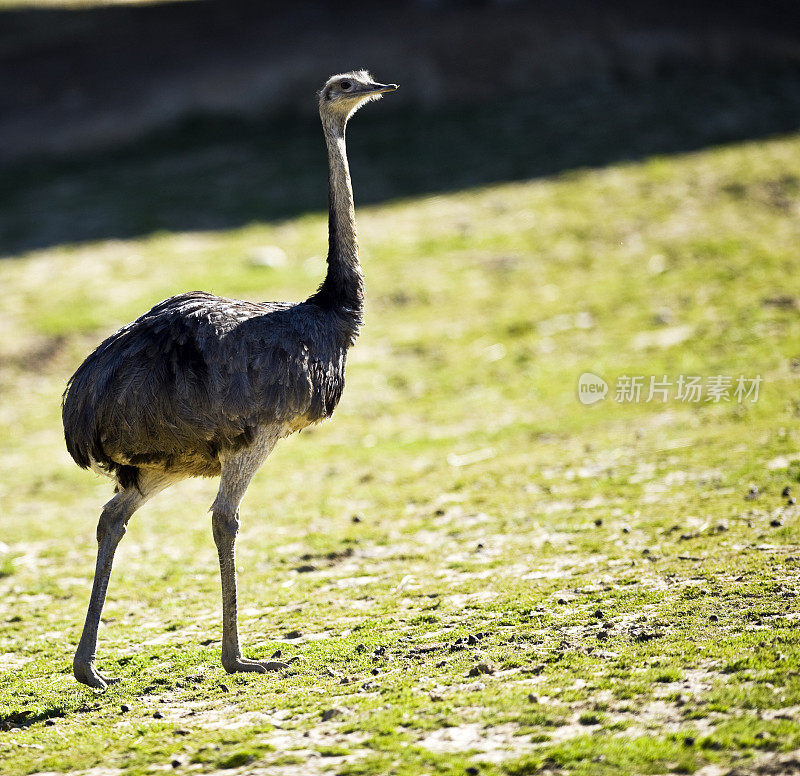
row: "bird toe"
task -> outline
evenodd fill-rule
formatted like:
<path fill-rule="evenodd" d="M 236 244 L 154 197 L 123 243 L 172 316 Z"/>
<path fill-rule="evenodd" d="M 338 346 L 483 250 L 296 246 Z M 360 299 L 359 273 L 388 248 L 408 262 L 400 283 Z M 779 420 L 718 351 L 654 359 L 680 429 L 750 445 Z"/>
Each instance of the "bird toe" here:
<path fill-rule="evenodd" d="M 73 665 L 73 672 L 76 679 L 81 683 L 98 690 L 106 690 L 109 685 L 120 681 L 120 678 L 109 678 L 105 677 L 96 670 L 93 663 L 89 662 L 80 662 L 76 661 Z"/>

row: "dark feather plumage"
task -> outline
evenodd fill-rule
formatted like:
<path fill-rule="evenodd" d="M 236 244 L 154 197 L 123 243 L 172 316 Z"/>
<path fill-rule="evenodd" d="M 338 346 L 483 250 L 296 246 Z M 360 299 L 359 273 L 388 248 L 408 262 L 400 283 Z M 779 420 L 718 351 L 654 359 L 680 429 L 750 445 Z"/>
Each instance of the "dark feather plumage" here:
<path fill-rule="evenodd" d="M 203 292 L 190 292 L 167 299 L 104 341 L 81 365 L 69 382 L 63 398 L 63 417 L 67 448 L 76 462 L 84 468 L 95 465 L 116 476 L 123 488 L 135 485 L 138 466 L 154 465 L 192 476 L 212 476 L 220 473 L 219 453 L 249 444 L 260 426 L 284 426 L 286 433 L 330 416 L 343 393 L 346 352 L 357 332 L 360 317 L 326 309 L 311 301 L 296 304 L 276 303 L 261 304 L 227 299 Z"/>

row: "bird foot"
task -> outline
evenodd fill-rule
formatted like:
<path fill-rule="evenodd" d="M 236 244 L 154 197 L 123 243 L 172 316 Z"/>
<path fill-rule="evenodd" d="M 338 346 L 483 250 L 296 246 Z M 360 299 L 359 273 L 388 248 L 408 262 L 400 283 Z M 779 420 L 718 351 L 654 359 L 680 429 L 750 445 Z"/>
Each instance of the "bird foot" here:
<path fill-rule="evenodd" d="M 84 662 L 76 659 L 73 663 L 73 670 L 75 678 L 80 682 L 88 686 L 98 690 L 106 690 L 109 685 L 119 682 L 121 678 L 111 677 L 105 677 L 96 670 L 93 660 Z"/>
<path fill-rule="evenodd" d="M 255 672 L 262 673 L 279 671 L 288 668 L 289 664 L 282 661 L 259 661 L 240 657 L 233 660 L 227 660 L 223 661 L 223 667 L 227 673 L 244 672 Z"/>

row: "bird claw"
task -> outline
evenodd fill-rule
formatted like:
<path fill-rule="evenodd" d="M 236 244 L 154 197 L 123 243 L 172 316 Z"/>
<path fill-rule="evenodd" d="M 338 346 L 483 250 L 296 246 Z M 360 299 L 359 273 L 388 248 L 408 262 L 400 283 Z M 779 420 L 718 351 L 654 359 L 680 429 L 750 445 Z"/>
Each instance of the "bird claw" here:
<path fill-rule="evenodd" d="M 240 658 L 222 665 L 227 673 L 244 672 L 254 672 L 261 673 L 281 671 L 289 667 L 289 664 L 282 661 L 261 661 L 244 658 Z"/>
<path fill-rule="evenodd" d="M 289 664 L 287 662 L 279 661 L 256 661 L 267 671 L 280 671 L 285 669 L 289 667 Z"/>
<path fill-rule="evenodd" d="M 73 670 L 75 678 L 80 682 L 98 691 L 103 692 L 107 690 L 110 685 L 117 683 L 122 680 L 118 677 L 106 677 L 99 673 L 96 669 L 93 662 L 84 663 L 77 661 L 73 663 Z"/>

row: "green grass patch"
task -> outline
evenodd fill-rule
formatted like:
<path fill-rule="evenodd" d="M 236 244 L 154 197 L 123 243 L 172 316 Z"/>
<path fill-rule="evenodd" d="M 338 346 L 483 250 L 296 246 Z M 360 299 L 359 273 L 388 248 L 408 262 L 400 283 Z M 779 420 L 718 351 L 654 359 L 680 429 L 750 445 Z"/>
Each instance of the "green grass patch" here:
<path fill-rule="evenodd" d="M 58 400 L 70 373 L 101 338 L 164 296 L 198 286 L 248 298 L 303 298 L 319 281 L 327 227 L 323 212 L 205 232 L 161 232 L 29 251 L 0 264 L 5 300 L 0 358 L 0 539 L 0 754 L 4 776 L 109 768 L 137 776 L 157 769 L 205 772 L 303 766 L 312 760 L 339 774 L 531 774 L 546 770 L 581 775 L 683 773 L 781 755 L 800 747 L 799 520 L 790 498 L 800 486 L 800 302 L 791 284 L 800 236 L 800 136 L 791 136 L 390 202 L 358 209 L 368 294 L 367 325 L 349 360 L 347 389 L 333 421 L 282 442 L 254 481 L 243 504 L 238 550 L 241 634 L 247 656 L 301 658 L 280 674 L 227 676 L 220 667 L 219 571 L 207 513 L 215 494 L 214 481 L 184 482 L 137 512 L 118 551 L 99 639 L 98 666 L 122 680 L 98 696 L 73 681 L 70 670 L 94 571 L 95 526 L 109 483 L 75 468 L 63 449 Z M 759 400 L 684 401 L 676 397 L 680 375 L 698 375 L 704 387 L 716 376 L 761 378 Z M 577 401 L 578 377 L 588 371 L 609 384 L 607 399 L 589 407 Z M 250 257 L 264 245 L 279 245 L 288 255 L 284 268 L 255 267 Z M 620 380 L 644 376 L 640 401 L 616 401 Z M 668 401 L 647 396 L 651 379 L 672 381 Z"/>

